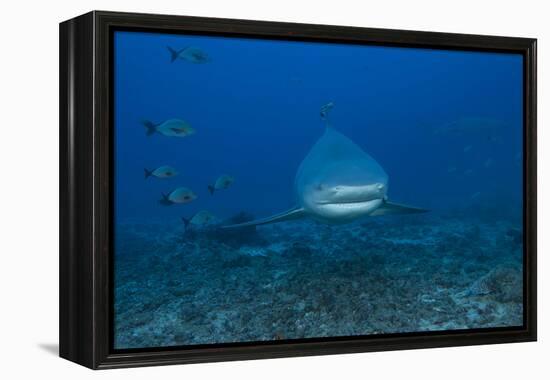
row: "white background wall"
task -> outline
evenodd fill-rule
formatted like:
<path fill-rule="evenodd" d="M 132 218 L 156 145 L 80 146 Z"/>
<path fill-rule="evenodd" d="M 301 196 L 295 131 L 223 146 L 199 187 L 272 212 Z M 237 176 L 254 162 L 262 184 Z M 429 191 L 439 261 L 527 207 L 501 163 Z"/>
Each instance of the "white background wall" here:
<path fill-rule="evenodd" d="M 0 377 L 7 379 L 30 378 L 85 379 L 90 377 L 116 379 L 265 379 L 332 378 L 477 379 L 547 379 L 550 374 L 548 315 L 549 283 L 545 276 L 550 275 L 546 253 L 550 245 L 550 214 L 549 205 L 550 137 L 545 127 L 546 110 L 549 106 L 550 70 L 547 48 L 550 35 L 547 2 L 530 0 L 454 1 L 432 0 L 364 1 L 236 0 L 217 1 L 213 0 L 122 0 L 33 1 L 16 0 L 3 2 L 0 24 L 0 171 L 1 175 L 0 200 Z M 532 343 L 270 360 L 93 372 L 56 357 L 58 329 L 58 267 L 58 22 L 94 9 L 345 25 L 418 30 L 535 37 L 539 39 L 539 267 L 539 343 Z"/>

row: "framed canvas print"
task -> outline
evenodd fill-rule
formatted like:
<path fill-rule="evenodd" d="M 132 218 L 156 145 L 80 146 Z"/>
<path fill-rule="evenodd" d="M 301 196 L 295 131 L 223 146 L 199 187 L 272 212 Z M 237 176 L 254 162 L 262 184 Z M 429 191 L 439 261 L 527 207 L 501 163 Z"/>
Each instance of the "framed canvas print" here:
<path fill-rule="evenodd" d="M 60 356 L 92 368 L 105 368 L 527 341 L 536 340 L 536 41 L 532 39 L 106 12 L 92 12 L 60 24 Z"/>

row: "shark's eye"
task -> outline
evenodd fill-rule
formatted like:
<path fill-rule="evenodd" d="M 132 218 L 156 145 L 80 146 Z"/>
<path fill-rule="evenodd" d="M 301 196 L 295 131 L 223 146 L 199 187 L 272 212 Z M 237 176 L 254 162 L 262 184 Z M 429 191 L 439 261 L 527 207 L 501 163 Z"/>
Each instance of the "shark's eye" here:
<path fill-rule="evenodd" d="M 325 188 L 324 187 L 323 184 L 319 183 L 316 188 L 316 190 L 321 191 Z"/>

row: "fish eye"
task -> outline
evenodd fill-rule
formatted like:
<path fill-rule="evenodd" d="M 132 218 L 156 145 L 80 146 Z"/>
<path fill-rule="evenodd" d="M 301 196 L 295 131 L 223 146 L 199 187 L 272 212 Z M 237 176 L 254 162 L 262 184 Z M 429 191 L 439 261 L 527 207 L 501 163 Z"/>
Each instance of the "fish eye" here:
<path fill-rule="evenodd" d="M 324 189 L 323 183 L 322 185 L 321 183 L 317 185 L 316 190 L 321 191 Z"/>

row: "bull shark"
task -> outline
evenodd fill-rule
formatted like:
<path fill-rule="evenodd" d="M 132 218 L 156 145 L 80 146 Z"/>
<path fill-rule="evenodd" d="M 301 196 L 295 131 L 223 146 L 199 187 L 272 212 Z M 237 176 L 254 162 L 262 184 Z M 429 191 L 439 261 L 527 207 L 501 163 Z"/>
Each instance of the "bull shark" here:
<path fill-rule="evenodd" d="M 391 214 L 406 214 L 428 212 L 425 209 L 389 202 L 387 194 L 388 188 L 388 176 L 384 170 L 375 160 L 352 141 L 327 123 L 324 133 L 311 149 L 300 165 L 295 177 L 294 189 L 297 202 L 296 206 L 286 211 L 261 219 L 239 224 L 224 226 L 224 228 L 234 228 L 261 225 L 304 218 L 309 218 L 328 224 L 342 224 L 351 222 L 363 216 L 375 216 Z"/>

